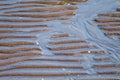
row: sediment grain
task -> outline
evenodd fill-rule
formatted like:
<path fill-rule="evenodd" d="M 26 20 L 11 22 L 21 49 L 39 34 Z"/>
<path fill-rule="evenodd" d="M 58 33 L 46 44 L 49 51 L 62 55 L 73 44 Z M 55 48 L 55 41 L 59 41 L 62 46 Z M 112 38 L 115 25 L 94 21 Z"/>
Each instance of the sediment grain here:
<path fill-rule="evenodd" d="M 49 29 L 45 28 L 47 29 L 38 29 L 27 31 L 30 32 L 43 32 L 51 30 Z"/>
<path fill-rule="evenodd" d="M 104 56 L 102 57 L 94 57 L 95 60 L 101 60 L 99 61 L 104 60 L 108 60 L 112 59 L 108 56 Z"/>
<path fill-rule="evenodd" d="M 25 33 L 30 32 L 43 32 L 51 30 L 48 28 L 44 28 L 46 29 L 35 29 L 27 31 L 19 30 L 0 30 L 0 33 L 9 33 L 22 32 L 27 32 Z"/>
<path fill-rule="evenodd" d="M 64 59 L 58 59 L 60 58 L 56 59 L 52 58 L 54 59 L 46 58 L 19 58 L 15 59 L 8 60 L 10 59 L 8 59 L 0 62 L 0 66 L 2 66 L 15 63 L 19 62 L 30 61 L 39 60 L 39 61 L 44 60 L 48 61 L 46 60 L 51 61 L 57 61 L 70 62 L 78 62 L 86 60 L 82 58 L 81 59 L 77 59 L 73 58 L 74 59 L 70 58 L 72 59 L 66 58 L 67 59 L 62 58 Z"/>
<path fill-rule="evenodd" d="M 48 64 L 36 65 L 32 65 L 26 64 L 28 65 L 17 65 L 5 68 L 1 68 L 0 71 L 6 71 L 16 69 L 31 68 L 83 68 L 83 66 L 81 65 L 78 66 L 74 65 L 60 65 Z"/>
<path fill-rule="evenodd" d="M 119 31 L 120 29 L 120 27 L 101 27 L 101 29 L 109 31 Z"/>
<path fill-rule="evenodd" d="M 8 49 L 2 49 L 1 48 L 0 53 L 8 54 L 12 54 L 15 53 L 19 51 L 24 51 L 37 50 L 42 50 L 40 48 L 36 47 L 22 47 L 18 48 Z"/>
<path fill-rule="evenodd" d="M 71 49 L 84 48 L 89 48 L 94 46 L 92 45 L 77 45 L 79 46 L 75 45 L 77 46 L 67 46 L 55 47 L 49 47 L 50 50 L 66 50 Z"/>
<path fill-rule="evenodd" d="M 104 52 L 104 50 L 80 50 L 82 51 L 77 51 L 65 52 L 56 52 L 53 54 L 60 55 L 70 55 L 83 54 L 103 54 Z"/>
<path fill-rule="evenodd" d="M 36 44 L 36 42 L 32 42 L 24 41 L 12 41 L 8 42 L 0 42 L 0 46 L 10 46 L 23 45 L 32 45 Z"/>
<path fill-rule="evenodd" d="M 12 35 L 0 35 L 0 39 L 9 38 L 36 38 L 38 37 L 34 35 L 28 36 L 20 36 L 16 35 L 18 36 Z"/>
<path fill-rule="evenodd" d="M 57 38 L 64 37 L 68 37 L 70 35 L 67 33 L 63 33 L 59 34 L 55 34 L 50 38 Z"/>
<path fill-rule="evenodd" d="M 40 24 L 28 25 L 12 25 L 4 24 L 0 24 L 0 28 L 28 28 L 41 27 L 46 27 L 48 26 L 44 24 Z"/>
<path fill-rule="evenodd" d="M 102 27 L 107 27 L 112 26 L 117 27 L 115 26 L 120 26 L 120 24 L 108 23 L 104 23 L 106 24 L 100 24 L 97 26 Z"/>
<path fill-rule="evenodd" d="M 2 18 L 4 19 L 0 19 L 0 21 L 5 22 L 44 22 L 44 20 L 40 19 L 42 20 L 34 19 L 6 19 Z"/>
<path fill-rule="evenodd" d="M 104 16 L 115 17 L 120 17 L 120 13 L 102 13 L 98 15 L 100 16 Z"/>
<path fill-rule="evenodd" d="M 120 74 L 120 71 L 118 70 L 114 71 L 97 71 L 98 74 Z"/>
<path fill-rule="evenodd" d="M 97 22 L 102 22 L 100 23 L 111 22 L 120 22 L 120 19 L 108 18 L 98 18 L 94 20 Z"/>
<path fill-rule="evenodd" d="M 49 11 L 53 11 L 66 10 L 76 10 L 77 8 L 77 6 L 73 5 L 75 6 L 66 6 L 62 5 L 64 6 L 59 6 L 53 7 L 55 6 L 51 7 L 44 7 L 38 8 L 27 10 L 22 10 L 12 11 L 6 12 L 4 13 L 9 13 L 22 12 L 40 12 Z"/>
<path fill-rule="evenodd" d="M 98 76 L 94 78 L 90 77 L 89 78 L 77 79 L 78 80 L 119 80 L 119 78 L 114 78 L 110 77 L 112 78 L 108 77 L 98 77 Z"/>
<path fill-rule="evenodd" d="M 109 35 L 120 36 L 120 32 L 106 32 L 105 34 Z"/>
<path fill-rule="evenodd" d="M 18 73 L 6 73 L 0 74 L 0 77 L 9 76 L 63 76 L 76 75 L 87 75 L 88 73 L 86 71 L 82 72 L 84 71 L 79 72 L 77 71 L 78 72 L 74 71 L 69 72 L 71 71 L 67 72 L 68 71 L 64 72 L 66 71 L 62 72 L 55 72 L 47 73 L 49 72 L 45 73 L 22 73 L 24 72 Z"/>
<path fill-rule="evenodd" d="M 41 55 L 41 53 L 39 52 L 22 52 L 24 53 L 20 53 L 8 54 L 0 55 L 0 59 L 7 59 L 11 58 L 16 57 L 29 56 L 34 56 Z"/>
<path fill-rule="evenodd" d="M 73 43 L 86 42 L 85 40 L 77 39 L 72 39 L 68 40 L 64 40 L 58 41 L 49 42 L 49 44 L 66 44 Z"/>
<path fill-rule="evenodd" d="M 120 64 L 118 63 L 104 63 L 102 64 L 94 64 L 94 67 L 97 68 L 102 68 L 113 67 L 117 67 L 118 66 L 119 68 Z"/>
<path fill-rule="evenodd" d="M 0 33 L 9 33 L 18 32 L 22 32 L 19 30 L 0 30 Z"/>
<path fill-rule="evenodd" d="M 44 14 L 25 14 L 13 13 L 5 14 L 3 15 L 10 16 L 14 16 L 21 17 L 25 17 L 38 18 L 44 18 L 57 17 L 64 16 L 75 15 L 75 11 L 65 11 L 63 12 L 56 13 Z"/>
<path fill-rule="evenodd" d="M 117 11 L 120 11 L 120 8 L 117 8 Z"/>

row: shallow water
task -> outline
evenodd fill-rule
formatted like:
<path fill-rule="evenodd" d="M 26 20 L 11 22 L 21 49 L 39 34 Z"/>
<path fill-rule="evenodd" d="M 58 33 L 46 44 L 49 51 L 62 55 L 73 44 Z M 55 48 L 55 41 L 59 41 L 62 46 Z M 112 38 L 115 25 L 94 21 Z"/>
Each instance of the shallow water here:
<path fill-rule="evenodd" d="M 104 78 L 100 80 L 102 80 L 106 79 L 107 80 L 112 79 L 119 80 L 120 78 L 120 65 L 111 67 L 111 66 L 99 68 L 94 68 L 94 64 L 104 63 L 106 64 L 110 63 L 111 64 L 115 63 L 116 64 L 120 64 L 120 36 L 111 36 L 105 35 L 103 31 L 98 27 L 98 23 L 94 22 L 93 20 L 97 17 L 99 17 L 98 14 L 103 13 L 111 13 L 116 11 L 116 8 L 120 7 L 120 1 L 118 0 L 89 0 L 86 2 L 77 3 L 76 5 L 78 9 L 74 11 L 77 15 L 70 15 L 66 16 L 66 15 L 55 17 L 39 18 L 32 16 L 33 17 L 25 16 L 14 16 L 18 13 L 26 14 L 26 12 L 19 12 L 7 13 L 5 12 L 21 10 L 33 9 L 33 6 L 29 6 L 26 8 L 14 8 L 22 4 L 17 4 L 15 3 L 23 0 L 7 0 L 5 1 L 0 1 L 0 4 L 11 4 L 4 6 L 0 6 L 0 8 L 5 8 L 0 10 L 0 18 L 3 19 L 11 19 L 36 20 L 36 21 L 31 22 L 27 21 L 15 22 L 16 21 L 11 22 L 7 21 L 6 22 L 1 20 L 0 23 L 0 30 L 21 30 L 18 32 L 10 32 L 0 33 L 0 36 L 5 35 L 24 36 L 33 35 L 37 37 L 35 38 L 6 38 L 0 39 L 0 42 L 15 41 L 33 41 L 37 44 L 33 45 L 24 45 L 10 46 L 12 47 L 6 46 L 0 46 L 1 51 L 0 55 L 4 55 L 4 53 L 2 53 L 2 49 L 12 49 L 24 47 L 36 47 L 41 49 L 41 51 L 39 50 L 30 50 L 26 51 L 18 50 L 19 51 L 14 54 L 18 54 L 26 52 L 39 52 L 43 55 L 25 56 L 20 56 L 16 57 L 14 56 L 11 58 L 3 60 L 0 60 L 0 70 L 5 68 L 9 68 L 18 65 L 16 66 L 25 65 L 49 65 L 56 66 L 63 65 L 65 67 L 58 68 L 49 67 L 45 68 L 29 68 L 13 69 L 5 71 L 1 71 L 0 74 L 0 80 L 35 80 L 68 80 L 82 80 L 97 79 Z M 6 76 L 2 77 L 1 78 L 2 74 L 21 73 L 41 73 L 48 74 L 48 75 L 53 73 L 54 74 L 62 74 L 66 73 L 65 75 L 59 76 Z M 73 10 L 60 10 L 62 11 L 48 12 L 50 11 L 40 12 L 27 12 L 27 14 L 48 14 L 57 13 L 65 11 L 71 11 Z M 71 46 L 75 46 L 80 45 L 84 46 L 85 44 L 90 45 L 94 45 L 94 47 L 89 47 L 91 48 L 85 47 L 86 48 L 76 47 L 78 48 L 74 47 L 71 48 Z M 119 71 L 115 73 L 114 72 L 102 74 L 97 73 L 101 71 Z M 77 40 L 75 39 L 84 40 L 86 42 L 82 42 L 78 41 L 79 42 L 73 41 L 65 42 L 65 40 Z M 44 24 L 48 26 L 49 27 L 40 27 L 36 25 Z M 36 30 L 42 30 L 43 29 L 50 29 L 47 31 L 42 31 L 44 32 L 37 31 Z M 49 42 L 55 42 L 58 41 L 63 41 L 58 43 L 49 44 Z M 61 16 L 63 18 L 69 18 L 71 19 L 64 20 L 60 20 Z M 12 63 L 12 60 L 17 60 L 17 59 L 21 59 L 21 61 L 14 62 L 14 61 Z M 75 68 L 75 66 L 81 66 L 84 68 Z M 8 27 L 10 28 L 6 28 L 10 25 L 15 27 L 14 28 Z M 11 54 L 8 50 L 8 53 L 5 53 L 6 55 Z M 65 34 L 66 35 L 59 36 L 57 35 L 61 34 Z M 11 62 L 9 63 L 4 64 L 5 62 L 9 62 L 11 59 Z M 57 50 L 56 47 L 62 47 Z M 96 57 L 99 57 L 103 59 L 100 59 L 100 60 Z M 45 20 L 43 21 L 37 21 L 37 20 Z M 54 38 L 56 37 L 55 34 L 59 38 Z M 41 7 L 41 5 L 40 5 L 36 7 Z M 35 31 L 31 32 L 29 31 L 34 30 Z M 43 4 L 45 5 L 43 6 L 48 6 L 48 5 Z M 49 5 L 49 6 L 53 6 L 54 5 Z M 28 59 L 29 60 L 24 60 L 24 59 Z M 82 74 L 82 73 L 86 73 L 87 74 Z M 24 26 L 21 28 L 19 27 Z M 102 58 L 105 57 L 105 59 Z M 69 67 L 72 66 L 72 68 Z M 28 4 L 23 4 L 26 5 Z M 69 4 L 64 4 L 67 5 Z"/>

